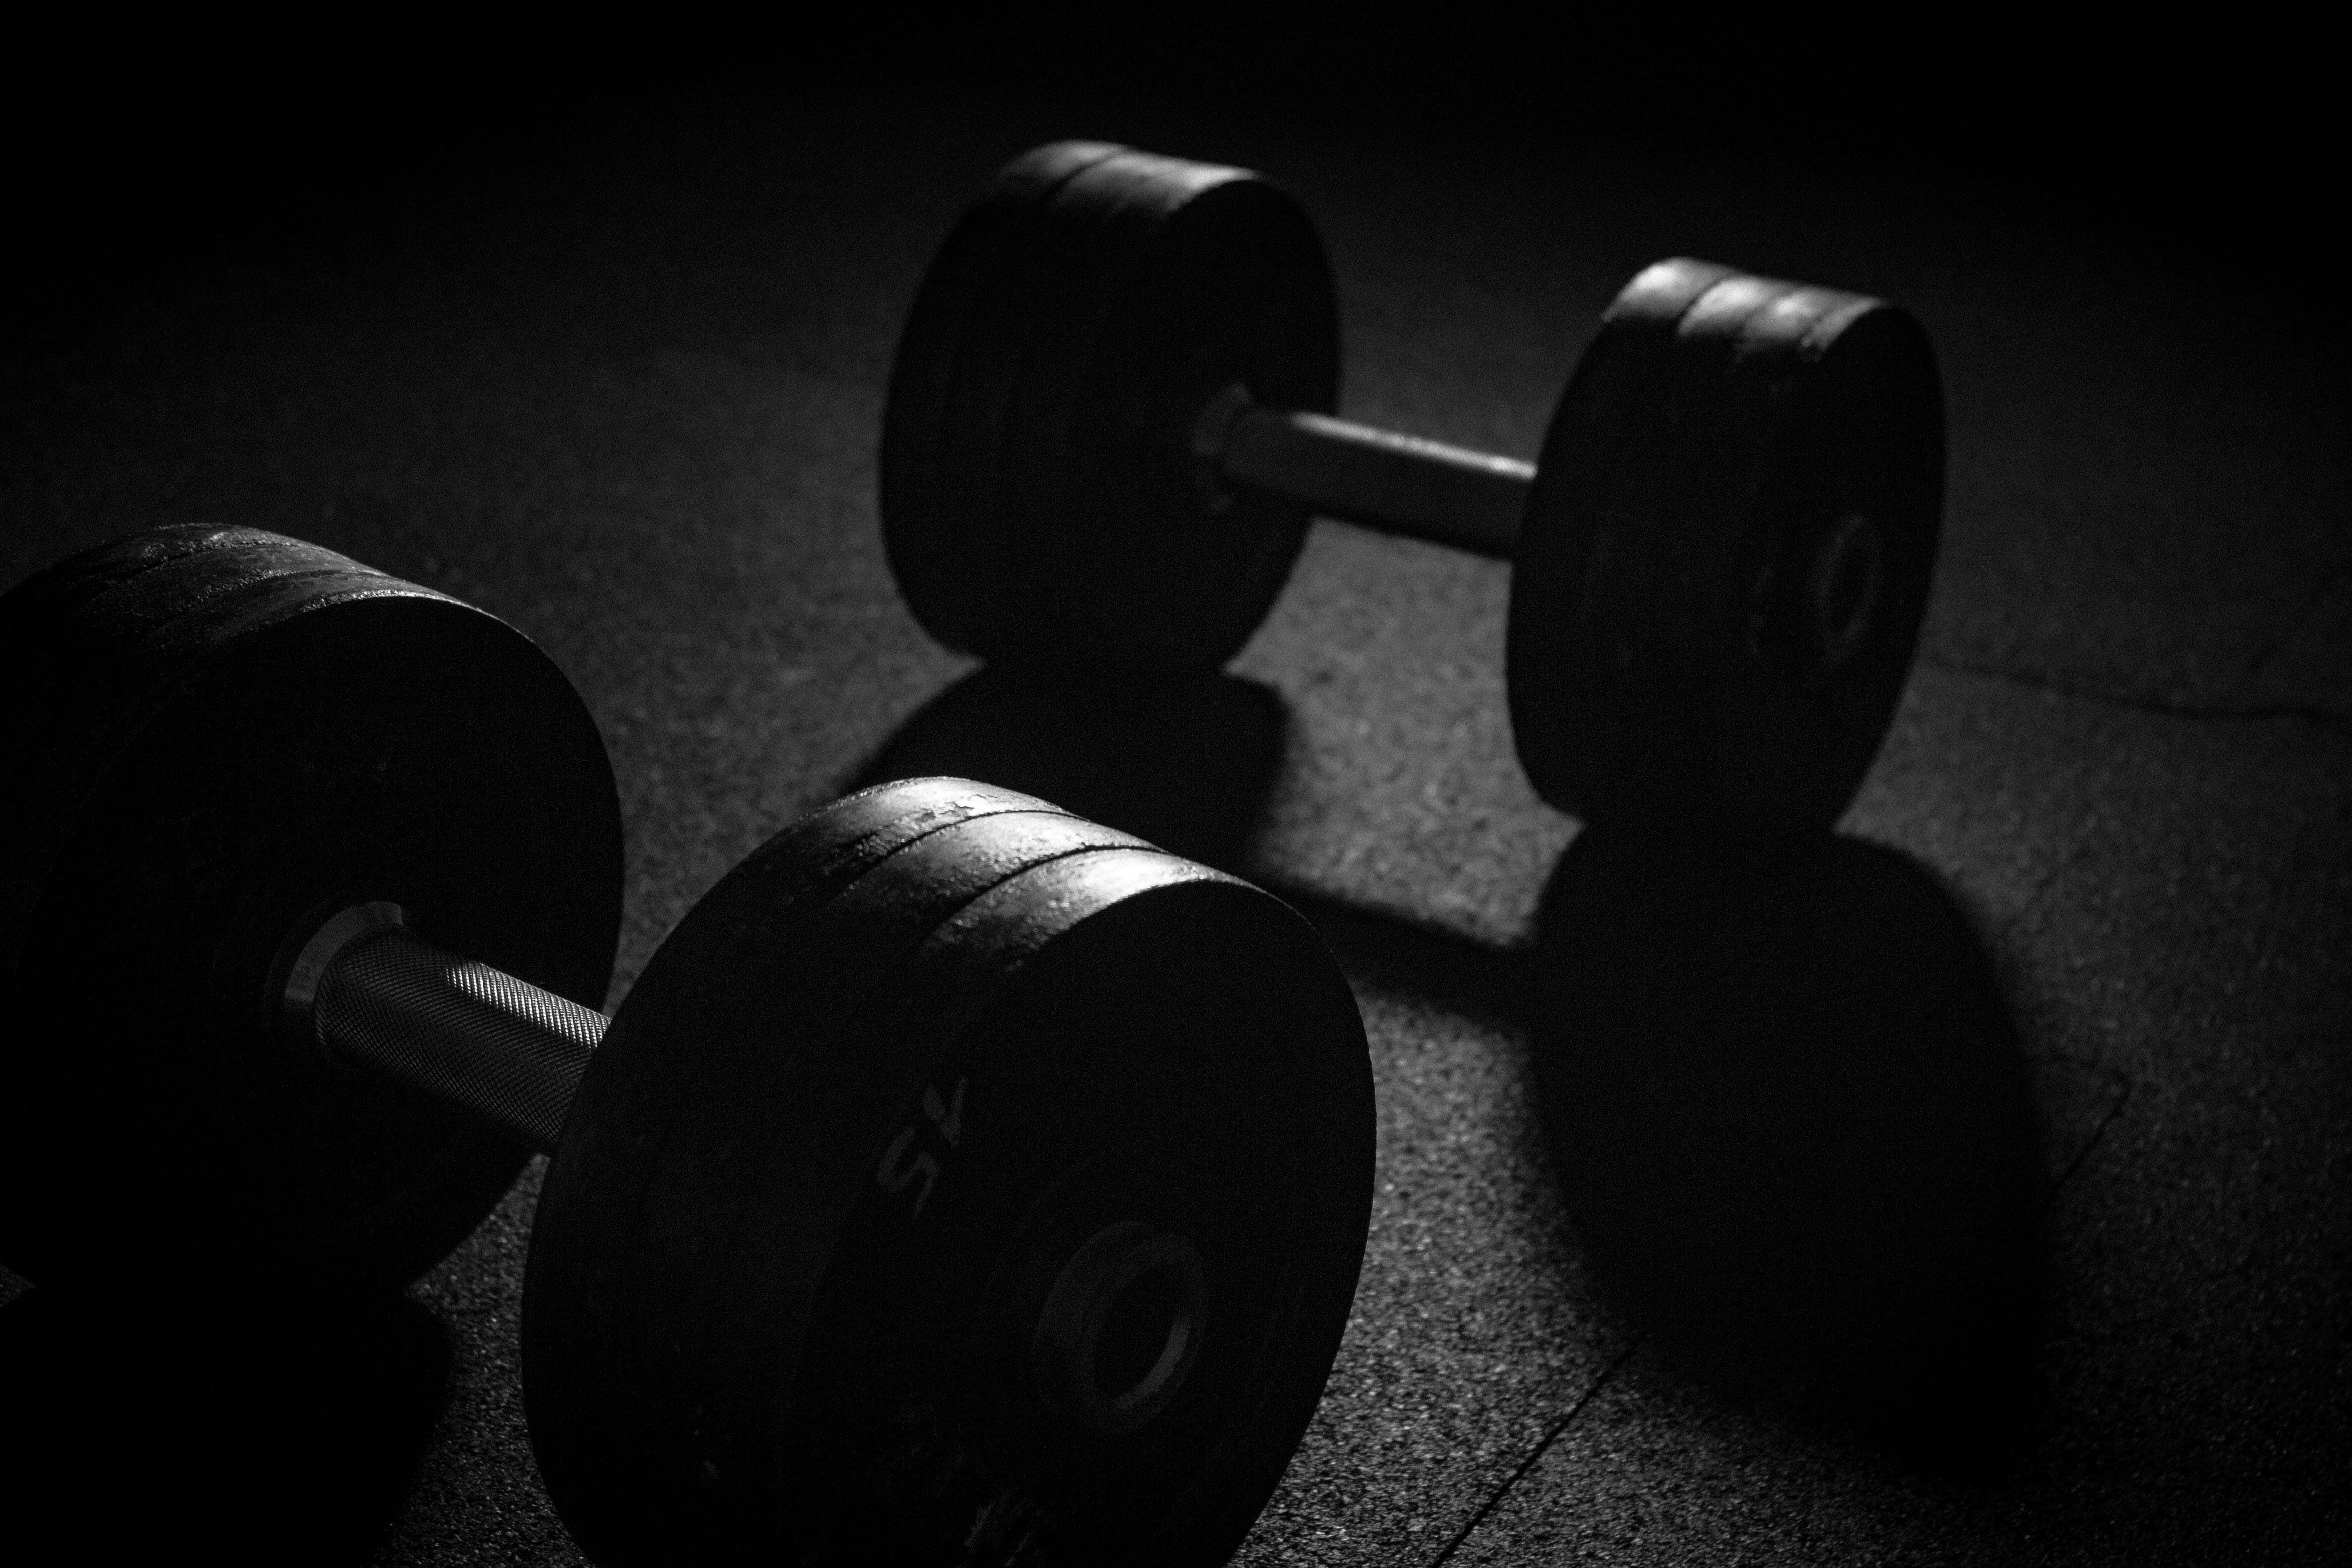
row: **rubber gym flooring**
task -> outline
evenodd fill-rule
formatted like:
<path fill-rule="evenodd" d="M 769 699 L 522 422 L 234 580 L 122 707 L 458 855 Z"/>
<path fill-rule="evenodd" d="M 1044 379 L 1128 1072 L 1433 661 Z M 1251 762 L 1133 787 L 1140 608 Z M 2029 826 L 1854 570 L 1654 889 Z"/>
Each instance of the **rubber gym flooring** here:
<path fill-rule="evenodd" d="M 781 824 L 865 780 L 946 770 L 1026 789 L 1265 882 L 1318 924 L 1357 988 L 1381 1110 L 1378 1197 L 1356 1312 L 1317 1422 L 1239 1562 L 1250 1564 L 2341 1562 L 2352 1543 L 2352 437 L 2335 339 L 2249 292 L 2291 283 L 2262 262 L 2170 253 L 2068 207 L 1763 158 L 1638 162 L 1356 120 L 855 95 L 678 110 L 579 144 L 519 143 L 248 246 L 209 234 L 14 353 L 0 388 L 0 578 L 159 521 L 241 522 L 303 537 L 488 608 L 539 641 L 583 690 L 613 754 L 627 818 L 627 911 L 615 998 L 698 894 Z M 875 528 L 874 452 L 891 348 L 931 246 L 994 165 L 1035 141 L 1087 134 L 1271 172 L 1324 226 L 1343 303 L 1346 413 L 1528 455 L 1601 308 L 1645 263 L 1685 253 L 1889 296 L 1916 310 L 1939 349 L 1951 414 L 1947 533 L 1918 663 L 1880 761 L 1837 838 L 1771 859 L 1591 833 L 1533 798 L 1512 756 L 1501 674 L 1507 568 L 1323 523 L 1273 617 L 1223 677 L 1177 692 L 1090 697 L 1021 688 L 929 643 L 898 602 Z M 232 1278 L 171 1279 L 140 1301 L 93 1301 L 7 1278 L 0 1542 L 227 1539 L 252 1556 L 409 1565 L 580 1562 L 533 1475 L 512 1348 L 537 1166 L 474 1239 L 394 1301 L 323 1304 L 260 1297 Z"/>

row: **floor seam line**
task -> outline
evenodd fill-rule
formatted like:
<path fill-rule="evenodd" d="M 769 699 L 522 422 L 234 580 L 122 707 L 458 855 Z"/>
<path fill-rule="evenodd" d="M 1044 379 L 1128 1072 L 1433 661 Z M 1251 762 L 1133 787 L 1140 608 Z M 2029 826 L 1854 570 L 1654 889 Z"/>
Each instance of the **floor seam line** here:
<path fill-rule="evenodd" d="M 2185 720 L 2215 723 L 2292 719 L 2335 730 L 2352 729 L 2352 716 L 2309 704 L 2266 704 L 2240 706 L 2198 706 L 2073 686 L 2044 677 L 1924 653 L 1916 661 L 1918 666 L 1993 681 L 2016 689 L 2041 692 L 2071 700 L 2120 710 Z"/>
<path fill-rule="evenodd" d="M 1636 1333 L 1614 1360 L 1534 1447 L 1510 1476 L 1490 1494 L 1448 1544 L 1430 1562 L 1427 1568 L 1441 1568 L 1543 1456 L 1645 1342 L 1646 1333 Z"/>
<path fill-rule="evenodd" d="M 2101 1063 L 2103 1070 L 2116 1072 L 2123 1082 L 2123 1090 L 2064 1171 L 2052 1186 L 2040 1207 L 2044 1213 L 2055 1208 L 2063 1190 L 2088 1161 L 2138 1088 L 2137 1081 L 2131 1075 Z"/>

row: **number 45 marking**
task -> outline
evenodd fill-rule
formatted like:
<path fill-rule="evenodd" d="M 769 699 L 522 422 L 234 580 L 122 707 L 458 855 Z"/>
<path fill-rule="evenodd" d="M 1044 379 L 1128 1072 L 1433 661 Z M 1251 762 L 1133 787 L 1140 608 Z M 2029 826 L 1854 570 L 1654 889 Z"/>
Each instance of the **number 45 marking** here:
<path fill-rule="evenodd" d="M 901 1193 L 919 1181 L 922 1184 L 915 1197 L 913 1214 L 919 1216 L 943 1170 L 940 1159 L 932 1153 L 914 1147 L 924 1124 L 919 1121 L 911 1121 L 899 1131 L 885 1151 L 877 1174 L 877 1184 L 888 1193 Z M 943 1098 L 936 1088 L 925 1088 L 921 1109 L 939 1136 L 951 1151 L 960 1142 L 966 1079 L 959 1078 L 949 1096 Z"/>

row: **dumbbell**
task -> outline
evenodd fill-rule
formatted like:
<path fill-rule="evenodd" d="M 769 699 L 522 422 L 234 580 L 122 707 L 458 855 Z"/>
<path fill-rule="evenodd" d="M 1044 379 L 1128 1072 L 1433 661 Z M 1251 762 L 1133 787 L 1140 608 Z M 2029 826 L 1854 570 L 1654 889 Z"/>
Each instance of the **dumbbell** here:
<path fill-rule="evenodd" d="M 788 1560 L 1181 1563 L 1223 1561 L 1271 1493 L 1318 1400 L 1350 1305 L 1369 1220 L 1374 1125 L 1367 1053 L 1352 996 L 1312 930 L 1267 894 L 1028 798 L 966 780 L 926 779 L 869 788 L 788 827 L 719 882 L 662 944 L 609 1021 L 600 1011 L 620 926 L 622 823 L 610 763 L 580 697 L 535 645 L 491 615 L 315 547 L 250 529 L 167 528 L 98 547 L 0 597 L 9 736 L 0 946 L 13 1022 L 0 1057 L 0 1257 L 37 1282 L 77 1277 L 298 1301 L 290 1283 L 400 1284 L 457 1244 L 499 1200 L 534 1149 L 549 1153 L 522 1282 L 521 1367 L 532 1445 L 551 1498 L 576 1539 L 599 1561 Z"/>
<path fill-rule="evenodd" d="M 924 279 L 897 351 L 879 451 L 879 501 L 889 562 L 915 616 L 940 642 L 992 660 L 1094 670 L 1213 670 L 1238 651 L 1282 589 L 1312 514 L 1340 518 L 1512 561 L 1507 688 L 1518 756 L 1542 797 L 1585 820 L 1713 820 L 1779 832 L 1826 828 L 1849 804 L 1882 739 L 1912 658 L 1933 568 L 1944 484 L 1941 393 L 1931 346 L 1911 317 L 1877 300 L 1677 258 L 1644 269 L 1616 297 L 1561 398 L 1535 465 L 1336 419 L 1339 338 L 1330 267 L 1313 225 L 1292 199 L 1255 172 L 1067 141 L 1016 157 L 952 228 Z"/>

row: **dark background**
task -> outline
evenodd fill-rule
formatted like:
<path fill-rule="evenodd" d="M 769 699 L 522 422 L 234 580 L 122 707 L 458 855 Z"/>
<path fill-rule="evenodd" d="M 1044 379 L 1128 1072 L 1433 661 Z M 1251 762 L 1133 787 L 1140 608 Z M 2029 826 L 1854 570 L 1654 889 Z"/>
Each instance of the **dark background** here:
<path fill-rule="evenodd" d="M 1267 882 L 1318 922 L 1359 988 L 1381 1095 L 1381 1185 L 1359 1311 L 1318 1420 L 1247 1563 L 2305 1561 L 2346 1551 L 2352 884 L 2352 465 L 2315 78 L 2297 48 L 2073 40 L 1912 19 L 1907 34 L 1809 18 L 1592 23 L 1517 36 L 1465 11 L 1442 35 L 1190 13 L 1116 22 L 484 36 L 455 26 L 35 39 L 9 110 L 12 288 L 0 394 L 0 579 L 116 533 L 166 521 L 244 522 L 301 536 L 488 607 L 541 643 L 581 685 L 613 751 L 629 824 L 629 902 L 616 997 L 694 897 L 777 826 L 862 780 L 946 769 L 1031 789 Z M 1942 566 L 1911 691 L 1843 839 L 1773 857 L 1585 833 L 1533 800 L 1512 758 L 1499 678 L 1506 570 L 1329 526 L 1315 531 L 1286 598 L 1225 680 L 1153 696 L 1024 690 L 929 645 L 895 600 L 874 527 L 872 455 L 891 346 L 932 245 L 997 162 L 1066 134 L 1264 168 L 1325 226 L 1348 331 L 1346 413 L 1528 455 L 1600 308 L 1641 265 L 1679 252 L 1886 295 L 1913 308 L 1939 346 L 1951 406 L 1952 472 Z M 470 1243 L 396 1302 L 258 1300 L 232 1278 L 170 1279 L 135 1302 L 6 1287 L 0 1530 L 34 1561 L 53 1532 L 242 1541 L 250 1554 L 399 1563 L 574 1562 L 524 1446 L 511 1338 L 535 1174 Z"/>

